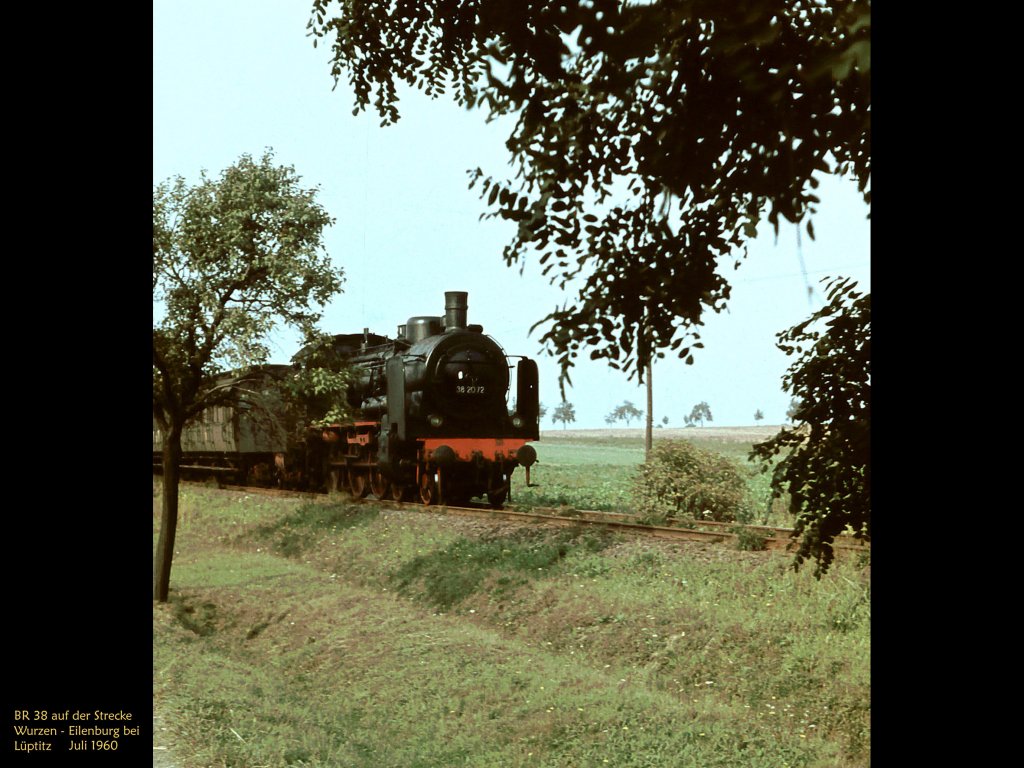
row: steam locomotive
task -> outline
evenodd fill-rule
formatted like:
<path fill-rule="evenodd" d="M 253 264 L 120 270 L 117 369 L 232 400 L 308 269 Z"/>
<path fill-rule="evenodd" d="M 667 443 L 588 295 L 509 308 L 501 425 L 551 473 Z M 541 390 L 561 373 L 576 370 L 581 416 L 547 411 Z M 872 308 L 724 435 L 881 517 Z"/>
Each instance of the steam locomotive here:
<path fill-rule="evenodd" d="M 528 443 L 539 439 L 538 372 L 536 362 L 520 355 L 515 362 L 479 325 L 467 324 L 467 292 L 445 292 L 445 316 L 414 316 L 398 327 L 395 339 L 371 333 L 335 335 L 331 340 L 332 354 L 356 374 L 347 394 L 354 421 L 306 428 L 303 441 L 289 440 L 287 428 L 261 428 L 244 408 L 209 409 L 183 436 L 183 469 L 211 470 L 255 481 L 270 479 L 278 485 L 333 491 L 347 488 L 353 496 L 405 500 L 417 497 L 424 504 L 460 504 L 482 496 L 498 508 L 509 498 L 513 470 L 522 465 L 529 484 L 529 470 L 536 460 L 536 450 Z M 299 351 L 292 364 L 302 366 L 308 351 Z M 159 434 L 154 432 L 154 460 L 156 464 Z M 270 378 L 281 371 L 267 370 Z M 511 408 L 507 398 L 514 391 Z"/>

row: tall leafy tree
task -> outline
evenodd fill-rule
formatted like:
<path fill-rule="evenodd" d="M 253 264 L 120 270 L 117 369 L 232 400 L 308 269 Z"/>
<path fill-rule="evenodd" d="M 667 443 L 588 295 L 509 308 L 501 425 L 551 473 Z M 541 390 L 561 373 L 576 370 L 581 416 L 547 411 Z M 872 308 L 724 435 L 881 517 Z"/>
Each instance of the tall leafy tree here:
<path fill-rule="evenodd" d="M 625 421 L 628 427 L 633 419 L 643 419 L 644 412 L 636 407 L 631 401 L 626 400 L 620 405 L 616 407 L 606 416 L 605 420 L 609 425 L 613 424 L 617 421 Z"/>
<path fill-rule="evenodd" d="M 485 110 L 490 117 L 511 116 L 515 122 L 507 141 L 514 172 L 506 179 L 472 171 L 492 215 L 515 223 L 517 229 L 503 256 L 510 266 L 535 258 L 551 281 L 570 291 L 566 302 L 537 324 L 546 328 L 541 339 L 560 361 L 563 388 L 581 351 L 642 378 L 648 362 L 670 350 L 690 364 L 705 311 L 721 312 L 731 295 L 726 271 L 743 260 L 746 242 L 765 218 L 777 229 L 785 221 L 802 224 L 811 238 L 820 176 L 833 173 L 852 177 L 870 202 L 870 0 L 653 0 L 644 3 L 619 0 L 396 0 L 386 4 L 349 0 L 314 0 L 309 34 L 332 45 L 332 74 L 351 83 L 358 111 L 373 105 L 386 125 L 399 120 L 399 83 Z"/>
<path fill-rule="evenodd" d="M 555 409 L 552 416 L 553 423 L 561 422 L 564 430 L 567 423 L 574 423 L 576 419 L 574 407 L 572 403 L 563 400 Z"/>
<path fill-rule="evenodd" d="M 708 404 L 705 400 L 694 406 L 689 415 L 685 417 L 685 422 L 689 424 L 699 420 L 702 428 L 705 420 L 709 421 L 713 421 L 712 413 Z"/>
<path fill-rule="evenodd" d="M 269 360 L 268 337 L 278 326 L 290 326 L 313 338 L 323 305 L 341 290 L 343 272 L 333 266 L 323 247 L 322 234 L 334 221 L 316 200 L 316 188 L 303 188 L 293 167 L 277 165 L 269 150 L 259 159 L 245 155 L 214 179 L 203 172 L 199 183 L 191 187 L 179 176 L 155 186 L 153 200 L 153 416 L 163 435 L 163 499 L 161 525 L 154 566 L 154 600 L 167 601 L 178 510 L 178 486 L 184 427 L 207 408 L 230 402 L 253 367 Z M 323 391 L 333 386 L 329 376 L 318 376 L 310 385 Z M 232 387 L 225 386 L 224 371 L 234 372 Z"/>
<path fill-rule="evenodd" d="M 796 517 L 793 536 L 799 540 L 794 567 L 809 559 L 814 560 L 816 577 L 827 571 L 834 557 L 832 541 L 849 528 L 856 537 L 870 542 L 870 394 L 871 372 L 870 339 L 870 295 L 859 292 L 853 282 L 843 279 L 830 282 L 827 292 L 828 303 L 806 321 L 779 335 L 779 347 L 788 355 L 798 356 L 783 379 L 784 386 L 793 395 L 795 427 L 785 427 L 769 441 L 755 445 L 750 457 L 762 460 L 767 470 L 776 456 L 781 456 L 773 469 L 772 488 L 776 498 L 788 491 L 791 511 Z"/>

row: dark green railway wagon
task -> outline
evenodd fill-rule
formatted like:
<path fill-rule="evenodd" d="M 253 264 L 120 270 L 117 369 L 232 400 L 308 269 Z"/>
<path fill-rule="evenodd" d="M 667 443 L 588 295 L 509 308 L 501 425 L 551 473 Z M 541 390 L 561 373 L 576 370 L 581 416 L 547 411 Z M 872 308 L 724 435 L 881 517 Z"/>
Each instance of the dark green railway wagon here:
<path fill-rule="evenodd" d="M 185 428 L 182 437 L 182 472 L 184 477 L 205 479 L 213 477 L 220 481 L 275 485 L 282 484 L 289 469 L 286 465 L 290 436 L 294 425 L 276 385 L 277 377 L 290 370 L 290 366 L 268 365 L 243 378 L 225 376 L 223 382 L 237 393 L 232 404 L 220 405 L 206 409 Z M 163 435 L 154 418 L 153 429 L 153 458 L 155 471 L 159 472 L 162 464 Z"/>

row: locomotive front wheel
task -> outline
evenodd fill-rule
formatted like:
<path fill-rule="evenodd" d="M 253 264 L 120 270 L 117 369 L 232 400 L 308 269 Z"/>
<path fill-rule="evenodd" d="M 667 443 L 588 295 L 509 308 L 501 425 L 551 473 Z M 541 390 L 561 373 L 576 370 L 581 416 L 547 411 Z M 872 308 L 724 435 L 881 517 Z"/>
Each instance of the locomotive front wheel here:
<path fill-rule="evenodd" d="M 428 473 L 423 473 L 420 480 L 419 493 L 421 501 L 424 505 L 429 506 L 437 502 L 438 494 L 436 484 L 432 475 Z"/>
<path fill-rule="evenodd" d="M 357 499 L 361 499 L 367 496 L 370 491 L 370 483 L 367 474 L 360 470 L 355 468 L 349 468 L 349 489 L 352 496 Z"/>
<path fill-rule="evenodd" d="M 370 490 L 376 498 L 383 500 L 387 497 L 388 484 L 387 480 L 380 469 L 372 469 L 370 472 Z"/>
<path fill-rule="evenodd" d="M 501 509 L 509 494 L 511 479 L 510 477 L 506 478 L 499 475 L 498 479 L 502 484 L 494 483 L 487 493 L 487 498 L 490 505 L 493 509 Z"/>
<path fill-rule="evenodd" d="M 501 509 L 508 496 L 508 488 L 507 486 L 495 492 L 488 492 L 487 495 L 488 502 L 493 509 Z"/>

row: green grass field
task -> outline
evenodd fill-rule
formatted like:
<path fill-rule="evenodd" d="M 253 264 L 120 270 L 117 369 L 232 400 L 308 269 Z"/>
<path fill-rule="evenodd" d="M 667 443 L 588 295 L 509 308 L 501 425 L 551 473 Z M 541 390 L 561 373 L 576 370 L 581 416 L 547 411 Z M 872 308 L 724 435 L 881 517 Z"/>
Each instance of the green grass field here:
<path fill-rule="evenodd" d="M 564 435 L 555 430 L 543 434 L 542 439 L 534 445 L 538 454 L 538 463 L 531 469 L 531 487 L 526 487 L 522 469 L 516 470 L 511 505 L 528 508 L 540 506 L 587 510 L 633 511 L 631 491 L 637 469 L 644 460 L 644 440 L 637 430 L 628 436 L 607 435 L 600 430 L 591 434 L 570 431 Z M 677 430 L 655 430 L 654 440 L 686 438 L 701 448 L 726 455 L 736 463 L 747 483 L 749 503 L 754 515 L 751 522 L 789 527 L 794 523 L 781 501 L 771 501 L 768 475 L 747 459 L 753 441 L 732 435 L 729 430 Z M 771 429 L 761 428 L 757 432 L 767 436 Z"/>
<path fill-rule="evenodd" d="M 654 542 L 586 529 L 546 529 L 353 504 L 342 498 L 312 503 L 190 486 L 184 487 L 170 604 L 154 606 L 154 698 L 175 760 L 182 768 L 486 766 L 641 766 L 850 768 L 870 765 L 870 565 L 845 555 L 820 582 L 806 569 L 794 573 L 789 554 L 737 551 L 722 545 Z M 560 466 L 566 483 L 595 471 L 585 457 L 605 457 L 601 467 L 632 467 L 635 448 L 599 440 L 575 446 L 544 440 L 540 473 Z M 159 485 L 154 488 L 154 541 L 159 517 Z"/>

